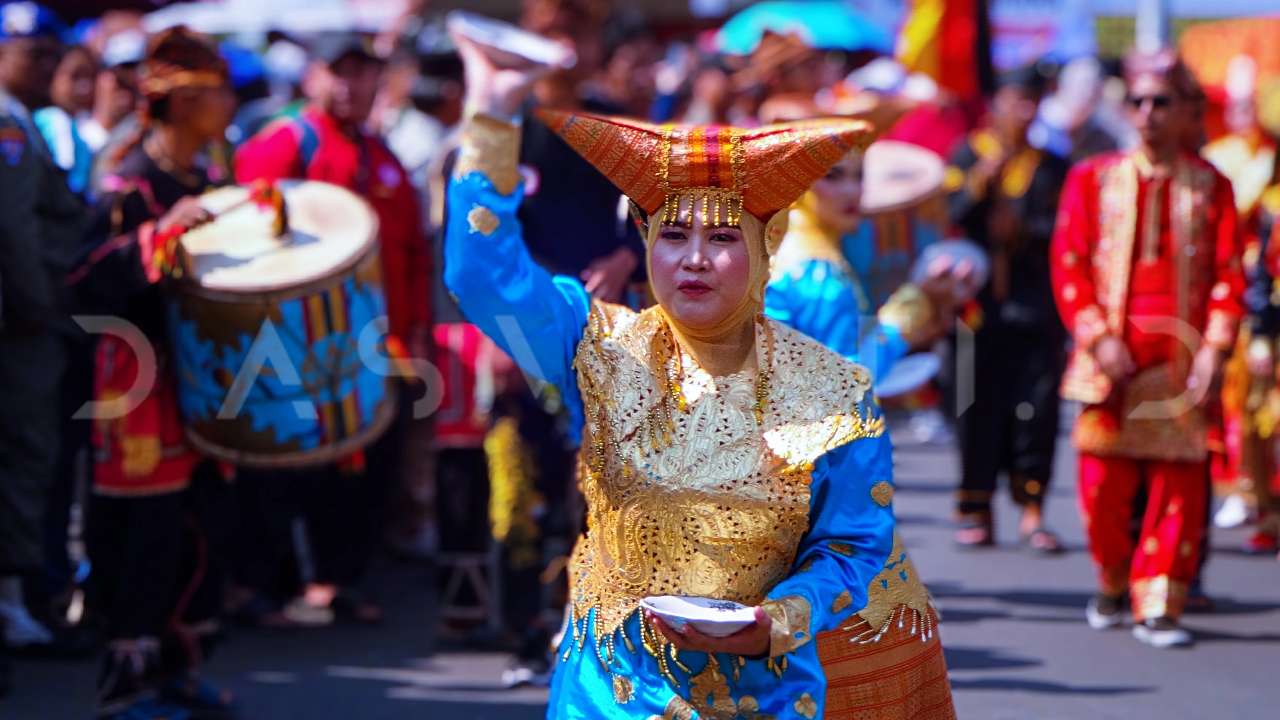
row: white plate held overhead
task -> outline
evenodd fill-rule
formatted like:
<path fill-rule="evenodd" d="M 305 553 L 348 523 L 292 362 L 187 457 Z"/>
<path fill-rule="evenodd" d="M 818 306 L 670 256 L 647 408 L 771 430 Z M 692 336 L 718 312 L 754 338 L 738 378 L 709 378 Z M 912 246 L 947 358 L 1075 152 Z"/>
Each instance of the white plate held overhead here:
<path fill-rule="evenodd" d="M 660 617 L 673 629 L 681 632 L 687 624 L 704 634 L 714 637 L 727 637 L 755 623 L 754 608 L 731 601 L 700 597 L 666 596 L 650 596 L 641 600 L 641 607 Z"/>
<path fill-rule="evenodd" d="M 503 65 L 514 66 L 530 63 L 567 69 L 575 66 L 577 58 L 573 51 L 560 44 L 512 25 L 473 13 L 459 10 L 448 13 L 446 22 L 449 29 L 495 52 L 494 60 Z"/>

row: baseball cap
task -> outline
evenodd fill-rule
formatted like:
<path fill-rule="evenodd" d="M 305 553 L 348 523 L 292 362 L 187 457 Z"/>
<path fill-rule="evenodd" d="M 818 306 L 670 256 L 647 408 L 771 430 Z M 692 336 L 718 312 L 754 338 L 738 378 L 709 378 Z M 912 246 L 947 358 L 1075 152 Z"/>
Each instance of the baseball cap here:
<path fill-rule="evenodd" d="M 359 33 L 351 32 L 336 32 L 317 35 L 308 44 L 308 50 L 310 57 L 331 66 L 347 56 L 355 56 L 366 61 L 382 63 L 382 59 L 373 52 L 370 41 Z"/>
<path fill-rule="evenodd" d="M 58 37 L 66 30 L 66 26 L 52 10 L 35 2 L 24 1 L 22 2 L 6 2 L 0 5 L 0 41 L 21 38 L 44 37 Z"/>

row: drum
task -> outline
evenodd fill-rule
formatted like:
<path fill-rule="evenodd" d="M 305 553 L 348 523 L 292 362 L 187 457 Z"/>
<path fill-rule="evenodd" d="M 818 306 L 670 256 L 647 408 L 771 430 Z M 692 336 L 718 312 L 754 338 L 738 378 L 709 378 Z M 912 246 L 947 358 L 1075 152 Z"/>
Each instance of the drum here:
<path fill-rule="evenodd" d="M 340 187 L 318 182 L 281 182 L 289 230 L 275 238 L 276 209 L 249 200 L 249 188 L 227 187 L 205 195 L 201 200 L 217 219 L 185 234 L 180 242 L 185 271 L 168 306 L 182 416 L 190 444 L 211 457 L 250 467 L 302 467 L 335 461 L 366 446 L 386 429 L 395 413 L 395 398 L 390 389 L 391 362 L 385 351 L 386 313 L 380 278 L 376 217 L 366 202 Z"/>
<path fill-rule="evenodd" d="M 854 255 L 862 258 L 853 262 L 865 280 L 868 295 L 874 305 L 879 306 L 900 286 L 910 280 L 911 266 L 924 248 L 943 237 L 948 226 L 946 200 L 943 190 L 944 161 L 930 150 L 899 141 L 881 140 L 872 144 L 865 153 L 863 192 L 861 206 L 870 234 L 870 247 L 854 248 Z"/>

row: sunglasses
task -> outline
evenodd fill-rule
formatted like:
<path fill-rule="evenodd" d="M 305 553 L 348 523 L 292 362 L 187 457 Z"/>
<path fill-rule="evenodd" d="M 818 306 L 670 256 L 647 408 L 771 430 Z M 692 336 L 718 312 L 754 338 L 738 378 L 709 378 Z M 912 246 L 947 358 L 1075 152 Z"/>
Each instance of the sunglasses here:
<path fill-rule="evenodd" d="M 1172 103 L 1172 96 L 1161 94 L 1156 95 L 1136 96 L 1130 95 L 1125 98 L 1125 101 L 1128 106 L 1136 110 L 1141 108 L 1145 104 L 1150 103 L 1153 109 L 1167 109 Z"/>

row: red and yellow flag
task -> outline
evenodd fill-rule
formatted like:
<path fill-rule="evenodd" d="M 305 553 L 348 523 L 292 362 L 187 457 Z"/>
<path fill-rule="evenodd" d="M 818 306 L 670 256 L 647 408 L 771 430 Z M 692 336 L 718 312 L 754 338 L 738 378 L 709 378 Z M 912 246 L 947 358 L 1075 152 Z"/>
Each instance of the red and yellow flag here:
<path fill-rule="evenodd" d="M 896 57 L 909 72 L 919 72 L 929 75 L 944 89 L 963 100 L 980 100 L 984 89 L 984 78 L 991 77 L 989 33 L 985 0 L 912 0 L 908 14 L 897 38 Z"/>

